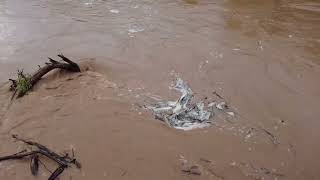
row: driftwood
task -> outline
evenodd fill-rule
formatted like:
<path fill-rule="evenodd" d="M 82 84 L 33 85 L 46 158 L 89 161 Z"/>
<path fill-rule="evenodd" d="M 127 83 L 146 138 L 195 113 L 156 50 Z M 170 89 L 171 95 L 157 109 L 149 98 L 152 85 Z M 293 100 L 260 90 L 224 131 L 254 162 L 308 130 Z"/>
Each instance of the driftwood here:
<path fill-rule="evenodd" d="M 11 82 L 10 90 L 14 92 L 12 98 L 13 99 L 16 95 L 17 93 L 17 98 L 24 96 L 43 76 L 54 69 L 63 69 L 72 72 L 80 72 L 80 69 L 78 65 L 63 55 L 61 54 L 57 56 L 63 60 L 61 61 L 57 61 L 51 58 L 49 58 L 49 62 L 45 63 L 45 66 L 41 67 L 39 65 L 39 70 L 32 75 L 30 76 L 24 74 L 22 70 L 18 70 L 18 77 L 16 80 L 12 79 L 9 79 Z"/>
<path fill-rule="evenodd" d="M 74 158 L 74 154 L 72 150 L 73 157 L 71 157 L 67 154 L 63 155 L 60 155 L 51 150 L 45 146 L 40 144 L 36 142 L 30 141 L 20 138 L 16 135 L 11 136 L 17 140 L 22 142 L 35 148 L 36 150 L 29 151 L 25 150 L 22 151 L 12 155 L 1 157 L 0 156 L 0 161 L 22 159 L 27 157 L 31 157 L 30 166 L 31 171 L 32 175 L 36 176 L 38 172 L 40 159 L 39 161 L 39 155 L 44 156 L 50 159 L 58 164 L 58 168 L 52 173 L 48 180 L 55 180 L 65 169 L 74 165 L 78 168 L 80 169 L 81 168 L 81 164 Z"/>

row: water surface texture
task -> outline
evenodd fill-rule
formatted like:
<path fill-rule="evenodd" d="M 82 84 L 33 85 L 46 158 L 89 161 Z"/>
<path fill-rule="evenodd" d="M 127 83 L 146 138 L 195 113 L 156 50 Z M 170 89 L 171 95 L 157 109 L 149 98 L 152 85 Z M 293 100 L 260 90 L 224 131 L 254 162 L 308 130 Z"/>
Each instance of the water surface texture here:
<path fill-rule="evenodd" d="M 220 128 L 212 126 L 207 134 L 196 131 L 183 136 L 158 124 L 154 125 L 151 117 L 143 117 L 148 125 L 141 125 L 145 130 L 137 130 L 139 125 L 130 126 L 119 122 L 119 126 L 128 129 L 146 142 L 156 142 L 158 137 L 168 146 L 151 150 L 160 156 L 155 156 L 149 151 L 141 151 L 136 146 L 142 147 L 149 146 L 133 138 L 131 142 L 121 139 L 128 136 L 123 133 L 119 141 L 133 148 L 132 153 L 145 153 L 145 157 L 128 157 L 129 179 L 139 179 L 153 176 L 165 179 L 183 179 L 176 167 L 167 166 L 166 162 L 173 164 L 177 162 L 171 158 L 179 156 L 180 150 L 191 148 L 184 153 L 194 158 L 200 155 L 218 159 L 226 165 L 233 164 L 231 157 L 243 157 L 246 162 L 264 162 L 264 166 L 281 168 L 285 176 L 272 176 L 272 179 L 319 179 L 320 125 L 320 86 L 319 82 L 320 72 L 320 2 L 316 0 L 96 0 L 0 0 L 0 82 L 15 76 L 17 68 L 22 68 L 27 72 L 31 72 L 44 63 L 48 56 L 53 57 L 60 52 L 76 61 L 80 59 L 95 59 L 105 77 L 132 89 L 140 88 L 169 100 L 167 90 L 172 75 L 177 75 L 187 82 L 198 95 L 211 96 L 214 91 L 220 94 L 241 116 L 238 121 L 248 128 L 254 126 L 269 130 L 277 136 L 281 146 L 249 144 L 249 152 L 244 153 L 248 148 L 238 136 L 223 130 L 220 135 L 210 132 Z M 88 167 L 100 167 L 89 172 L 89 178 L 101 179 L 104 171 L 98 161 L 107 145 L 96 142 L 100 148 L 94 157 L 96 164 Z M 80 132 L 97 141 L 106 132 L 113 134 L 96 122 L 87 127 L 97 132 L 96 137 L 85 131 Z M 112 154 L 106 155 L 107 160 L 118 160 L 121 165 L 125 164 L 126 158 L 121 159 L 123 151 L 113 147 L 119 159 L 112 159 Z M 119 114 L 110 116 L 116 118 L 121 115 L 123 106 L 112 102 L 113 107 L 109 109 Z M 72 136 L 79 145 L 88 151 L 80 138 L 81 134 Z M 119 169 L 113 171 L 112 165 L 110 171 L 117 173 L 112 178 L 119 179 Z M 157 171 L 149 165 L 159 160 Z M 235 171 L 220 169 L 222 174 L 231 174 Z M 159 133 L 161 137 L 152 135 L 149 139 L 147 133 Z M 47 127 L 48 134 L 55 132 L 51 127 Z M 93 110 L 97 114 L 106 110 L 99 106 L 101 111 Z M 133 117 L 128 115 L 122 118 L 127 120 Z M 249 136 L 253 130 L 245 129 Z M 161 167 L 166 167 L 166 172 L 160 171 Z M 122 143 L 118 148 L 127 149 Z M 53 137 L 65 134 L 57 132 Z M 93 117 L 88 118 L 102 118 L 98 114 Z M 165 151 L 170 151 L 170 156 L 165 155 Z M 192 151 L 196 143 L 200 145 Z M 84 157 L 90 162 L 91 157 Z M 151 143 L 154 148 L 158 144 Z M 141 169 L 135 167 L 136 162 Z M 190 141 L 184 141 L 188 137 Z"/>

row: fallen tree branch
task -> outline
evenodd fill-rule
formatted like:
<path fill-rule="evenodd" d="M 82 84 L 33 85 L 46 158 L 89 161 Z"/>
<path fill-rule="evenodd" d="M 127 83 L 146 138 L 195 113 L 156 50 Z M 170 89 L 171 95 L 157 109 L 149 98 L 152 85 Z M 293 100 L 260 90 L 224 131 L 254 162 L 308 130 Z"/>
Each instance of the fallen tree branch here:
<path fill-rule="evenodd" d="M 9 79 L 11 82 L 10 90 L 15 92 L 12 97 L 12 100 L 15 96 L 17 92 L 17 98 L 24 96 L 29 90 L 31 90 L 34 85 L 45 75 L 54 69 L 63 69 L 72 72 L 80 72 L 80 69 L 78 65 L 63 55 L 61 54 L 57 56 L 63 60 L 59 62 L 51 58 L 49 58 L 49 62 L 45 63 L 46 65 L 42 67 L 39 66 L 39 70 L 35 73 L 32 75 L 28 75 L 24 74 L 23 70 L 18 70 L 18 76 L 17 80 Z"/>
<path fill-rule="evenodd" d="M 27 157 L 31 157 L 30 167 L 32 175 L 36 176 L 38 172 L 39 164 L 40 160 L 39 159 L 39 155 L 45 156 L 46 157 L 57 163 L 59 166 L 51 175 L 48 180 L 53 180 L 57 178 L 64 170 L 74 164 L 77 168 L 81 168 L 81 164 L 73 157 L 71 157 L 67 154 L 66 154 L 62 156 L 56 153 L 45 146 L 40 144 L 36 142 L 30 141 L 20 138 L 16 135 L 11 136 L 18 141 L 20 141 L 28 145 L 32 146 L 37 149 L 35 150 L 30 151 L 24 150 L 22 151 L 8 156 L 0 157 L 0 161 L 22 159 Z"/>

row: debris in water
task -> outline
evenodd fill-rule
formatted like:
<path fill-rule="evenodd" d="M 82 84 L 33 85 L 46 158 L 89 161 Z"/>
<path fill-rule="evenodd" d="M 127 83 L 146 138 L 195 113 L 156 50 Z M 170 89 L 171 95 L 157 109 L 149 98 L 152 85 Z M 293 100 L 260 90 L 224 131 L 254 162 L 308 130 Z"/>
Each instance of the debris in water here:
<path fill-rule="evenodd" d="M 220 94 L 215 91 L 212 93 L 219 98 L 222 99 L 224 99 Z"/>
<path fill-rule="evenodd" d="M 201 175 L 201 171 L 199 167 L 200 166 L 194 165 L 192 166 L 188 167 L 190 166 L 183 166 L 182 171 L 188 174 L 193 175 Z"/>
<path fill-rule="evenodd" d="M 201 175 L 201 169 L 199 165 L 193 164 L 192 164 L 185 159 L 184 156 L 180 155 L 180 159 L 179 159 L 181 162 L 181 171 L 188 174 L 189 175 Z"/>
<path fill-rule="evenodd" d="M 214 102 L 212 102 L 208 104 L 208 107 L 213 107 L 217 104 Z"/>
<path fill-rule="evenodd" d="M 220 110 L 224 110 L 229 108 L 228 107 L 226 103 L 227 102 L 222 102 L 217 104 L 216 103 L 216 108 Z"/>
<path fill-rule="evenodd" d="M 235 116 L 235 113 L 233 112 L 226 112 L 227 114 L 231 116 Z"/>
<path fill-rule="evenodd" d="M 258 41 L 258 43 L 260 50 L 263 50 L 264 49 L 262 43 L 262 41 Z"/>
<path fill-rule="evenodd" d="M 182 79 L 177 78 L 176 84 L 172 88 L 176 90 L 181 92 L 180 98 L 176 101 L 160 102 L 153 106 L 146 107 L 154 112 L 156 119 L 166 122 L 169 126 L 177 129 L 188 130 L 198 128 L 202 128 L 210 126 L 210 120 L 213 115 L 213 104 L 211 103 L 207 106 L 201 101 L 196 103 L 192 102 L 193 93 L 190 87 Z"/>
<path fill-rule="evenodd" d="M 230 163 L 230 166 L 236 166 L 237 164 L 237 163 L 233 161 L 234 162 Z"/>
<path fill-rule="evenodd" d="M 40 155 L 44 157 L 48 158 L 58 164 L 58 168 L 53 172 L 49 178 L 49 180 L 53 180 L 58 179 L 58 176 L 66 169 L 72 166 L 73 165 L 79 169 L 81 168 L 81 164 L 74 158 L 74 153 L 72 149 L 72 154 L 71 158 L 67 152 L 65 155 L 61 155 L 56 153 L 45 146 L 36 142 L 31 141 L 27 140 L 21 138 L 16 135 L 12 135 L 13 138 L 18 141 L 22 142 L 31 147 L 30 150 L 25 149 L 25 150 L 19 152 L 12 155 L 1 157 L 0 156 L 0 161 L 11 160 L 23 159 L 27 157 L 31 157 L 30 168 L 32 175 L 37 176 L 38 174 L 39 167 L 39 163 L 40 163 L 45 167 L 46 167 L 39 159 Z"/>
<path fill-rule="evenodd" d="M 201 62 L 199 65 L 199 70 L 200 70 L 207 64 L 209 64 L 209 61 L 207 59 L 205 62 Z"/>
<path fill-rule="evenodd" d="M 263 128 L 260 129 L 265 133 L 265 134 L 269 136 L 269 138 L 274 145 L 278 145 L 279 143 L 279 142 L 276 136 L 274 135 L 269 131 Z"/>

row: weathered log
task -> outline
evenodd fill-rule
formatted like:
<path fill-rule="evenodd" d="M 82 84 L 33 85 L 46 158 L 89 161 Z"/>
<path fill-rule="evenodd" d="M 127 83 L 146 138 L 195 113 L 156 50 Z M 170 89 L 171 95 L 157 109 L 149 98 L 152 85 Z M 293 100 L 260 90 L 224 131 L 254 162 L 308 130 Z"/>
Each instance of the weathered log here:
<path fill-rule="evenodd" d="M 10 90 L 16 92 L 17 92 L 17 98 L 19 98 L 25 95 L 42 77 L 51 71 L 55 69 L 63 69 L 72 72 L 80 72 L 80 67 L 75 63 L 63 55 L 61 54 L 57 56 L 63 60 L 61 61 L 57 61 L 51 58 L 49 58 L 49 62 L 45 63 L 45 66 L 41 67 L 39 65 L 39 70 L 32 75 L 32 76 L 28 77 L 24 75 L 23 71 L 18 71 L 18 78 L 17 80 L 9 79 L 11 82 Z M 15 96 L 15 92 L 13 96 L 14 97 Z M 24 84 L 19 84 L 19 83 L 23 83 Z M 18 86 L 23 86 L 21 87 Z"/>

